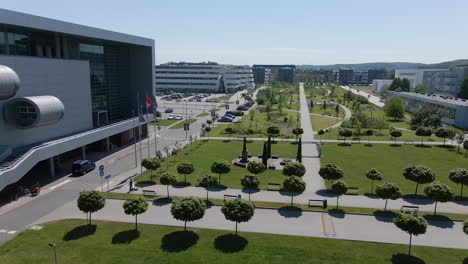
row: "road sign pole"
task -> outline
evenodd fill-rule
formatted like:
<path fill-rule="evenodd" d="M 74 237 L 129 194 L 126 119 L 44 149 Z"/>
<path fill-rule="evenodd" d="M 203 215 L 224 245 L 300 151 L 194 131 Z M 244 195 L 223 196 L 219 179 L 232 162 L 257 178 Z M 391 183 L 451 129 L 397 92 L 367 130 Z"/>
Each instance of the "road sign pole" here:
<path fill-rule="evenodd" d="M 100 178 L 101 188 L 101 192 L 103 192 L 103 186 L 102 175 Z"/>

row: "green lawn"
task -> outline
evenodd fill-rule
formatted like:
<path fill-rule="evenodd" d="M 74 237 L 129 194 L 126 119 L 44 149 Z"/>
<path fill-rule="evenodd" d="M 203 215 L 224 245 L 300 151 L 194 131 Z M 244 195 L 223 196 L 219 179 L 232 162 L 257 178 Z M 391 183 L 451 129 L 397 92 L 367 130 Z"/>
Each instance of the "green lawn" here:
<path fill-rule="evenodd" d="M 197 119 L 188 119 L 186 120 L 181 122 L 176 124 L 176 125 L 169 127 L 169 129 L 176 129 L 183 128 L 185 123 L 191 124 L 197 121 Z"/>
<path fill-rule="evenodd" d="M 312 123 L 312 127 L 314 131 L 318 131 L 329 127 L 341 121 L 342 120 L 337 118 L 331 117 L 320 116 L 314 115 L 310 115 L 310 118 Z"/>
<path fill-rule="evenodd" d="M 210 115 L 210 113 L 208 113 L 204 112 L 206 113 L 201 113 L 195 116 L 198 117 L 202 117 Z"/>
<path fill-rule="evenodd" d="M 271 126 L 279 126 L 281 134 L 279 138 L 293 138 L 292 130 L 297 126 L 297 112 L 283 110 L 281 114 L 277 109 L 273 109 L 270 113 L 271 120 L 267 120 L 269 115 L 261 109 L 265 108 L 257 108 L 257 109 L 250 111 L 248 115 L 242 118 L 239 123 L 225 124 L 220 124 L 210 131 L 209 136 L 216 137 L 267 137 L 268 135 L 266 129 Z M 228 127 L 233 128 L 233 133 L 229 134 L 224 130 Z M 287 118 L 286 123 L 284 118 Z"/>
<path fill-rule="evenodd" d="M 216 108 L 209 110 L 209 112 L 216 112 L 221 110 L 217 108 Z"/>
<path fill-rule="evenodd" d="M 29 263 L 53 263 L 54 259 L 52 250 L 46 243 L 54 241 L 57 245 L 57 257 L 59 263 L 204 263 L 316 263 L 324 264 L 341 263 L 354 264 L 425 263 L 429 264 L 450 263 L 462 263 L 466 257 L 466 250 L 449 249 L 414 246 L 412 259 L 406 256 L 407 246 L 403 245 L 362 242 L 332 239 L 242 232 L 236 237 L 232 231 L 191 228 L 185 233 L 181 227 L 173 227 L 141 224 L 136 232 L 132 223 L 96 221 L 90 226 L 84 226 L 85 220 L 63 220 L 45 224 L 41 231 L 25 231 L 13 239 L 0 246 L 0 263 L 16 264 Z"/>
<path fill-rule="evenodd" d="M 170 120 L 163 119 L 159 119 L 154 122 L 150 122 L 150 124 L 162 126 L 167 126 L 171 125 L 180 121 L 181 120 L 174 120 L 176 119 Z"/>
<path fill-rule="evenodd" d="M 221 140 L 200 140 L 187 147 L 176 155 L 163 162 L 161 168 L 161 172 L 164 173 L 168 166 L 168 171 L 177 175 L 176 166 L 182 162 L 187 161 L 192 162 L 195 168 L 195 172 L 187 177 L 188 182 L 192 185 L 196 185 L 199 178 L 210 172 L 211 165 L 214 161 L 225 160 L 230 162 L 241 154 L 243 141 L 237 140 L 227 141 Z M 231 172 L 222 176 L 222 185 L 231 188 L 242 188 L 240 180 L 244 175 L 249 173 L 246 169 L 232 165 Z M 297 145 L 286 142 L 278 142 L 272 145 L 272 154 L 279 153 L 280 157 L 291 158 L 296 158 Z M 278 183 L 282 183 L 285 178 L 280 170 L 267 170 L 259 175 L 261 183 L 260 189 L 266 189 L 268 182 Z M 247 144 L 247 150 L 255 156 L 262 152 L 263 148 L 263 141 L 253 141 Z M 136 177 L 135 182 L 142 182 L 151 183 L 150 172 L 146 171 L 141 175 Z M 179 185 L 183 185 L 184 176 L 178 174 Z M 159 177 L 153 177 L 154 183 L 159 183 Z M 160 174 L 158 171 L 152 174 Z"/>
<path fill-rule="evenodd" d="M 342 179 L 350 186 L 359 187 L 361 195 L 370 191 L 371 183 L 365 176 L 366 171 L 370 169 L 375 168 L 383 174 L 383 182 L 391 182 L 397 184 L 402 190 L 404 194 L 414 194 L 416 184 L 404 178 L 403 173 L 404 168 L 410 165 L 424 165 L 434 170 L 436 174 L 436 180 L 444 183 L 450 186 L 457 195 L 459 194 L 459 187 L 452 183 L 448 178 L 449 171 L 454 168 L 467 166 L 468 159 L 464 157 L 464 153 L 457 153 L 456 148 L 452 149 L 441 146 L 431 146 L 427 145 L 423 147 L 416 145 L 407 145 L 395 146 L 384 144 L 374 144 L 370 146 L 364 143 L 344 146 L 340 143 L 325 143 L 323 150 L 324 155 L 321 159 L 321 164 L 335 163 L 343 170 L 345 175 Z M 423 187 L 420 185 L 418 193 L 423 194 Z"/>
<path fill-rule="evenodd" d="M 312 113 L 324 115 L 332 116 L 336 117 L 336 113 L 335 108 L 331 109 L 332 108 L 322 109 L 324 108 L 320 106 L 317 106 L 309 108 L 309 112 Z M 343 118 L 345 117 L 345 114 L 343 109 L 342 108 L 338 108 L 341 110 L 338 113 L 338 117 Z"/>

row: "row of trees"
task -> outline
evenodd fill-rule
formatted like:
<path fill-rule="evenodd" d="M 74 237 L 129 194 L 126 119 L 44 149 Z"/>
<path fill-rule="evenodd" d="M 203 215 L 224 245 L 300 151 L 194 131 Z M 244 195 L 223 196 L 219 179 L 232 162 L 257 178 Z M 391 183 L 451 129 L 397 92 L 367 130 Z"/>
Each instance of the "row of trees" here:
<path fill-rule="evenodd" d="M 205 215 L 206 205 L 200 198 L 188 197 L 175 199 L 172 203 L 171 210 L 172 216 L 176 219 L 184 222 L 184 230 L 187 231 L 187 222 L 199 220 Z M 236 223 L 236 236 L 238 223 L 250 221 L 249 220 L 253 217 L 255 209 L 254 205 L 250 202 L 242 199 L 236 199 L 225 201 L 221 209 L 221 211 L 227 220 L 232 221 Z M 102 194 L 96 191 L 86 191 L 80 193 L 77 203 L 78 208 L 86 214 L 87 224 L 91 225 L 91 214 L 100 210 L 105 206 L 105 199 Z M 135 216 L 135 230 L 138 230 L 138 216 L 146 212 L 148 208 L 148 203 L 143 197 L 127 198 L 122 206 L 125 214 Z"/>

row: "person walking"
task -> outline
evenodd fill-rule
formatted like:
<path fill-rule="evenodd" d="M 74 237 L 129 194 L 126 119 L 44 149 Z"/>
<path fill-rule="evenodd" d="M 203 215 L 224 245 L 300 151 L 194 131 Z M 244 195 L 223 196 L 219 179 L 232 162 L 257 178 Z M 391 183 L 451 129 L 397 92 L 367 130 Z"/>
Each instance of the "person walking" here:
<path fill-rule="evenodd" d="M 130 193 L 133 189 L 133 179 L 130 179 L 129 184 L 129 191 Z"/>

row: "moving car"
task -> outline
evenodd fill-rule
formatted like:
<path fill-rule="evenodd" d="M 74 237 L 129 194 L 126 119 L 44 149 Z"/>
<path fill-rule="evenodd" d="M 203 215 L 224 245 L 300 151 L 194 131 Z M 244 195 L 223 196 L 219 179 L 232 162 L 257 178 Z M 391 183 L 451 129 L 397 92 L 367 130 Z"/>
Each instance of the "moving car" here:
<path fill-rule="evenodd" d="M 83 175 L 95 169 L 96 166 L 95 163 L 88 160 L 78 160 L 72 163 L 72 175 L 76 176 Z"/>

